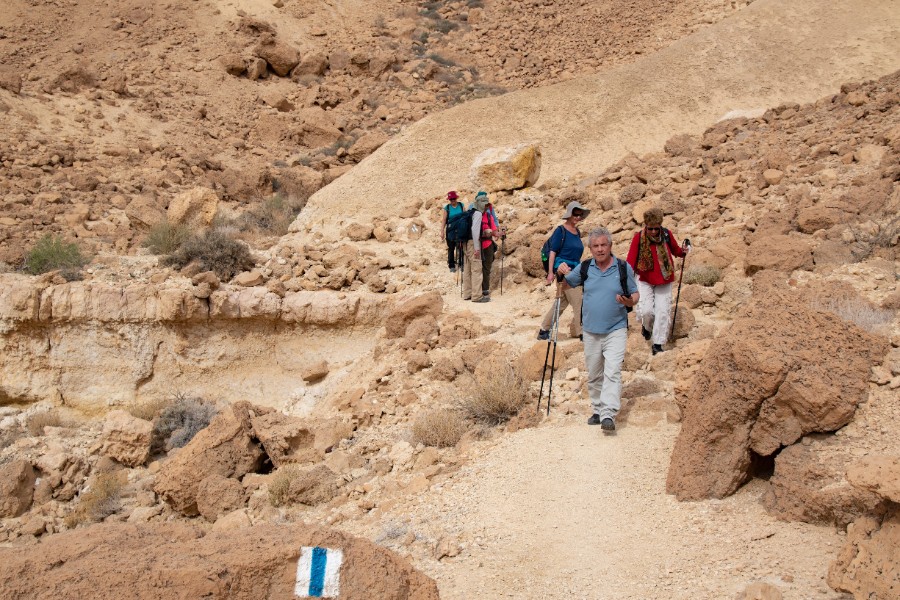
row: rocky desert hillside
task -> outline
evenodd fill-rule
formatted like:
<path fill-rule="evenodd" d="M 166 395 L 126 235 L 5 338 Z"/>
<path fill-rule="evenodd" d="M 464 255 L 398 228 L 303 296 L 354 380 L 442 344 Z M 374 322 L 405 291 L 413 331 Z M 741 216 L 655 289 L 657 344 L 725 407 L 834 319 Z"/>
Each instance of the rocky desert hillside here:
<path fill-rule="evenodd" d="M 872 2 L 853 16 L 862 43 L 836 56 L 832 72 L 809 71 L 773 96 L 798 98 L 757 106 L 770 93 L 735 83 L 761 74 L 748 66 L 722 94 L 756 110 L 707 121 L 695 131 L 665 117 L 663 130 L 636 132 L 638 152 L 626 152 L 632 138 L 614 137 L 615 159 L 588 145 L 567 167 L 557 163 L 573 140 L 518 135 L 544 154 L 533 186 L 492 180 L 492 198 L 509 233 L 494 271 L 492 301 L 480 306 L 462 301 L 438 234 L 445 182 L 471 198 L 478 184 L 466 176 L 472 157 L 423 165 L 439 182 L 409 187 L 410 171 L 388 169 L 407 148 L 433 158 L 469 139 L 447 124 L 534 108 L 633 72 L 681 67 L 691 48 L 749 45 L 725 33 L 788 35 L 772 17 L 780 7 L 760 0 L 747 7 L 687 2 L 671 12 L 637 2 L 298 3 L 120 3 L 64 8 L 54 3 L 17 3 L 0 21 L 3 67 L 3 262 L 16 271 L 41 235 L 60 234 L 82 247 L 88 263 L 37 275 L 10 271 L 0 280 L 0 597 L 48 597 L 88 589 L 100 598 L 129 585 L 138 598 L 183 595 L 293 597 L 300 546 L 344 549 L 340 597 L 429 598 L 898 598 L 900 330 L 897 251 L 900 234 L 900 71 L 890 65 L 889 3 Z M 569 313 L 562 320 L 550 416 L 534 413 L 547 344 L 533 339 L 553 292 L 542 284 L 539 247 L 573 198 L 593 209 L 584 229 L 608 226 L 620 256 L 650 206 L 663 208 L 668 228 L 692 240 L 672 343 L 655 357 L 631 325 L 618 436 L 606 438 L 587 426 L 582 345 L 566 335 Z M 220 253 L 150 252 L 143 239 L 168 219 Z M 818 2 L 788 6 L 783 17 L 822 11 L 797 31 L 798 47 L 819 48 L 802 30 L 838 31 L 842 24 Z M 605 116 L 611 131 L 623 130 L 642 107 Z M 720 111 L 723 98 L 698 98 L 696 118 Z M 408 193 L 365 196 L 385 180 Z M 861 64 L 865 74 L 822 85 Z M 468 102 L 500 88 L 523 91 Z"/>

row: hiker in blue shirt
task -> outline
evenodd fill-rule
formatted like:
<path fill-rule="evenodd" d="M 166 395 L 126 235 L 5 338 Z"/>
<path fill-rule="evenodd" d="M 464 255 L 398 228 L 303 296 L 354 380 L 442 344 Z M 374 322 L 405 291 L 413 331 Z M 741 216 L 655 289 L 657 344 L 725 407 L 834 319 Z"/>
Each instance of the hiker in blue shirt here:
<path fill-rule="evenodd" d="M 627 308 L 636 305 L 640 297 L 632 268 L 623 261 L 625 279 L 624 283 L 619 271 L 619 259 L 612 254 L 612 240 L 610 232 L 604 228 L 597 228 L 589 233 L 589 247 L 592 257 L 582 275 L 581 265 L 572 270 L 567 263 L 561 263 L 557 270 L 565 275 L 563 285 L 583 287 L 582 320 L 585 362 L 588 375 L 587 382 L 593 413 L 587 423 L 592 425 L 599 424 L 605 432 L 615 432 L 615 418 L 620 408 L 621 384 L 621 369 L 626 349 L 628 316 Z"/>
<path fill-rule="evenodd" d="M 443 207 L 442 216 L 441 239 L 446 241 L 448 249 L 448 265 L 450 272 L 455 272 L 457 268 L 456 262 L 458 252 L 461 257 L 461 252 L 458 247 L 460 243 L 450 240 L 447 236 L 447 226 L 451 218 L 464 212 L 464 204 L 458 201 L 458 195 L 456 191 L 450 191 L 447 195 L 448 203 Z"/>
<path fill-rule="evenodd" d="M 584 251 L 584 246 L 578 225 L 591 211 L 576 201 L 572 201 L 567 206 L 563 217 L 564 223 L 556 228 L 547 245 L 549 250 L 548 267 L 546 285 L 553 283 L 558 267 L 564 263 L 568 265 L 570 269 L 578 266 Z M 568 305 L 572 306 L 573 317 L 569 327 L 570 337 L 575 338 L 581 336 L 581 314 L 582 292 L 580 287 L 567 287 L 560 297 L 559 315 L 561 315 Z M 555 300 L 553 305 L 544 317 L 537 336 L 537 340 L 548 340 L 556 313 Z"/>

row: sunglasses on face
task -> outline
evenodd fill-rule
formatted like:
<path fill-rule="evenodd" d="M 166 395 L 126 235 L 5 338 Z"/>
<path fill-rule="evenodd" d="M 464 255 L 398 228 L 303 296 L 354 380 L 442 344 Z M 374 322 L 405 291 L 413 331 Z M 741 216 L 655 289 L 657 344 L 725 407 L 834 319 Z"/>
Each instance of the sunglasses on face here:
<path fill-rule="evenodd" d="M 647 231 L 650 232 L 658 232 L 662 229 L 659 227 L 647 227 Z"/>

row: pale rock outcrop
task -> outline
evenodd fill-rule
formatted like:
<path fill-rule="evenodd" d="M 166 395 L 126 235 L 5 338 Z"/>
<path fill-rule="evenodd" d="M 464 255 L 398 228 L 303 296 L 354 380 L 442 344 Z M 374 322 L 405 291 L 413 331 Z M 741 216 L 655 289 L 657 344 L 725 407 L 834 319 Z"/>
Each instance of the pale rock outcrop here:
<path fill-rule="evenodd" d="M 736 600 L 782 600 L 783 596 L 780 590 L 774 585 L 764 582 L 756 582 L 749 585 L 741 592 L 736 596 Z"/>
<path fill-rule="evenodd" d="M 239 402 L 232 405 L 215 417 L 208 427 L 202 430 L 183 448 L 161 465 L 153 489 L 174 509 L 188 516 L 198 515 L 197 497 L 199 482 L 209 475 L 238 478 L 248 473 L 257 471 L 265 454 L 255 440 L 251 420 L 251 413 L 259 409 L 246 402 Z"/>
<path fill-rule="evenodd" d="M 155 523 L 146 525 L 124 524 L 104 524 L 51 536 L 41 543 L 26 547 L 0 549 L 0 587 L 7 596 L 46 600 L 59 597 L 59 590 L 65 589 L 68 596 L 104 600 L 119 600 L 126 589 L 132 598 L 166 598 L 176 589 L 181 597 L 217 600 L 248 600 L 263 597 L 273 600 L 294 600 L 298 563 L 302 547 L 319 547 L 342 550 L 343 558 L 340 574 L 340 598 L 344 600 L 439 600 L 436 582 L 414 569 L 406 559 L 368 541 L 333 530 L 306 525 L 267 525 L 221 530 L 207 535 L 203 526 L 185 523 Z"/>
<path fill-rule="evenodd" d="M 153 426 L 151 422 L 135 417 L 123 410 L 113 410 L 108 413 L 105 420 L 101 441 L 100 453 L 130 467 L 136 467 L 144 464 L 150 455 L 151 447 Z"/>
<path fill-rule="evenodd" d="M 895 503 L 900 504 L 900 457 L 879 455 L 868 457 L 855 464 L 848 469 L 846 476 L 848 480 L 853 486 L 876 494 Z"/>
<path fill-rule="evenodd" d="M 740 312 L 729 329 L 713 341 L 687 395 L 682 428 L 673 451 L 667 481 L 667 491 L 683 499 L 721 498 L 734 492 L 749 476 L 751 451 L 766 456 L 812 432 L 834 431 L 850 421 L 858 404 L 866 398 L 870 367 L 882 360 L 887 348 L 887 340 L 872 335 L 830 314 L 811 310 L 792 291 L 777 287 L 777 277 L 767 276 L 754 279 L 754 302 Z M 778 312 L 770 309 L 773 304 L 782 307 Z"/>
<path fill-rule="evenodd" d="M 170 201 L 167 211 L 167 218 L 170 223 L 185 225 L 191 227 L 208 227 L 217 213 L 219 200 L 218 195 L 211 188 L 197 187 L 177 195 Z"/>
<path fill-rule="evenodd" d="M 394 308 L 387 316 L 385 323 L 387 338 L 396 338 L 404 336 L 409 325 L 417 319 L 426 315 L 439 316 L 443 308 L 443 300 L 439 292 L 432 291 L 410 298 L 398 300 Z"/>
<path fill-rule="evenodd" d="M 536 143 L 527 143 L 512 147 L 486 149 L 475 158 L 469 173 L 469 178 L 474 188 L 491 192 L 518 189 L 534 185 L 540 176 L 541 164 L 541 149 Z"/>
<path fill-rule="evenodd" d="M 33 498 L 36 474 L 30 462 L 23 460 L 15 460 L 0 466 L 0 518 L 16 517 L 26 512 L 31 506 Z"/>

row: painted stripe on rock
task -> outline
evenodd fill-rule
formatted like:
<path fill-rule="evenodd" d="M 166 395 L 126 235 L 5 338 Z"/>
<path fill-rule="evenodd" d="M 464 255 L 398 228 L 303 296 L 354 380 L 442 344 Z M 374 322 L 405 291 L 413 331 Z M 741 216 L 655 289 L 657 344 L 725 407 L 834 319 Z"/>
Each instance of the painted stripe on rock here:
<path fill-rule="evenodd" d="M 298 598 L 318 597 L 330 598 L 339 596 L 339 575 L 343 557 L 342 550 L 317 547 L 302 547 L 297 566 L 296 582 L 294 592 Z"/>

